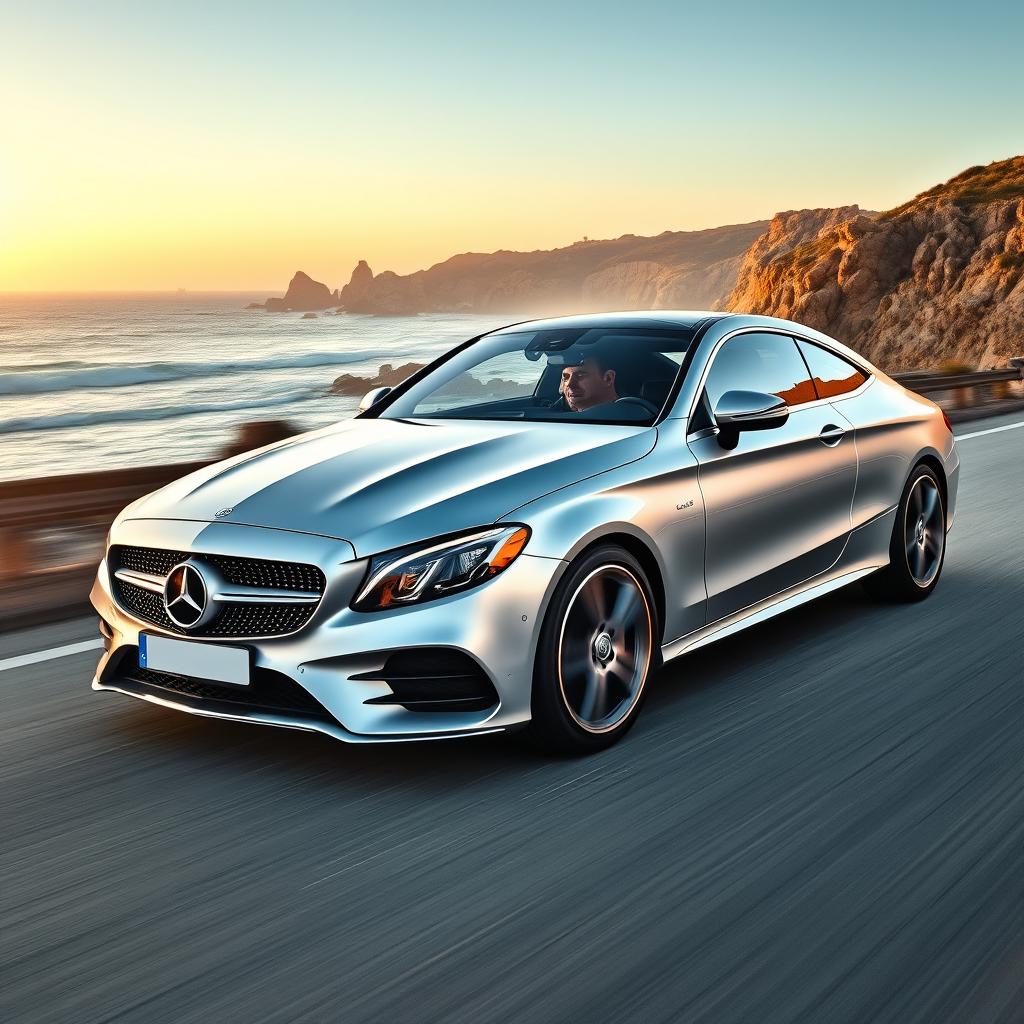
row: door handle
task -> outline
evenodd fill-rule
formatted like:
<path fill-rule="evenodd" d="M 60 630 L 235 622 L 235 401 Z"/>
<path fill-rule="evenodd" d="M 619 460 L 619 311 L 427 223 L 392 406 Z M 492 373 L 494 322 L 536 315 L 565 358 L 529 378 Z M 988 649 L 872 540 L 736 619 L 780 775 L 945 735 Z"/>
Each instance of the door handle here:
<path fill-rule="evenodd" d="M 847 431 L 843 428 L 834 424 L 827 424 L 821 431 L 819 435 L 819 440 L 824 444 L 831 447 L 837 446 Z"/>

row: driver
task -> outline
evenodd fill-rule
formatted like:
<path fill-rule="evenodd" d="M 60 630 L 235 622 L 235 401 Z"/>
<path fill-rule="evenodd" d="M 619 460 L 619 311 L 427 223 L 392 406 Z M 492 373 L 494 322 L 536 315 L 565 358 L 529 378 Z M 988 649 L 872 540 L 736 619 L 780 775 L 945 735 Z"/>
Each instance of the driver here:
<path fill-rule="evenodd" d="M 573 412 L 580 412 L 588 410 L 596 406 L 616 402 L 619 398 L 615 385 L 616 371 L 608 366 L 600 356 L 589 356 L 576 365 L 565 366 L 562 371 L 559 391 L 567 407 Z"/>

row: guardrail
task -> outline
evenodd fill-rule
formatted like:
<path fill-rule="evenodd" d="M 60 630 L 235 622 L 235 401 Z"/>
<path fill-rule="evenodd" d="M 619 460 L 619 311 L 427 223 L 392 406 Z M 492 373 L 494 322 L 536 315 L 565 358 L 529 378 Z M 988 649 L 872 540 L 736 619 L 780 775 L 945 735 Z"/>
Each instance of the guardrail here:
<path fill-rule="evenodd" d="M 1024 358 L 1010 359 L 1011 369 L 970 372 L 959 374 L 946 374 L 923 371 L 914 371 L 892 375 L 893 378 L 909 389 L 922 394 L 929 394 L 1004 383 L 1024 381 Z"/>
<path fill-rule="evenodd" d="M 104 471 L 22 480 L 0 484 L 0 529 L 24 531 L 70 522 L 80 522 L 111 517 L 132 500 L 144 494 L 209 463 L 196 462 L 142 467 L 128 470 Z"/>
<path fill-rule="evenodd" d="M 285 421 L 271 420 L 242 424 L 234 441 L 212 458 L 203 461 L 81 473 L 0 483 L 0 631 L 86 611 L 88 590 L 102 551 L 103 540 L 112 518 L 130 502 L 186 474 L 225 457 L 253 449 L 294 434 L 296 430 Z"/>
<path fill-rule="evenodd" d="M 123 507 L 135 499 L 215 460 L 22 480 L 0 484 L 0 630 L 85 611 L 88 590 L 110 521 Z M 1024 358 L 1011 360 L 1010 369 L 951 374 L 919 371 L 892 375 L 905 386 L 924 395 L 951 393 L 959 396 L 957 416 L 964 417 L 971 411 L 983 414 L 1000 411 L 993 403 L 977 403 L 977 397 L 1024 380 Z M 242 425 L 239 440 L 215 458 L 259 447 L 294 432 L 285 423 L 276 421 Z"/>
<path fill-rule="evenodd" d="M 197 462 L 24 480 L 0 484 L 0 631 L 84 609 L 87 594 L 110 522 L 129 502 L 207 463 Z"/>

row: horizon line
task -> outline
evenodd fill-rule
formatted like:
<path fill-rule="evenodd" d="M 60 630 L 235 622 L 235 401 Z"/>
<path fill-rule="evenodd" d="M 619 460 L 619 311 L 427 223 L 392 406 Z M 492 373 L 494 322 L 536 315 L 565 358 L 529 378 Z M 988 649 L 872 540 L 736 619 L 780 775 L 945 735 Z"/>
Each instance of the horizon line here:
<path fill-rule="evenodd" d="M 0 290 L 0 296 L 35 296 L 88 295 L 209 295 L 213 294 L 222 295 L 234 294 L 245 295 L 252 293 L 258 294 L 268 291 L 281 291 L 281 287 L 221 288 L 188 288 L 172 287 L 167 288 L 101 289 L 34 289 Z"/>

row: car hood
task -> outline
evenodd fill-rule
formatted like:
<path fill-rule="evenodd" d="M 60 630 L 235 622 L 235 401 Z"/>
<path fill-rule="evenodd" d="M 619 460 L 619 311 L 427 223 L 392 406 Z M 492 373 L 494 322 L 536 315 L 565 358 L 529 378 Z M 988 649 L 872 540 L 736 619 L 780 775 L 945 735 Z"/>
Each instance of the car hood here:
<path fill-rule="evenodd" d="M 303 532 L 349 541 L 359 557 L 420 540 L 486 524 L 551 491 L 640 458 L 652 449 L 656 435 L 654 428 L 623 425 L 423 420 L 355 419 L 301 436 L 198 470 L 140 500 L 125 511 L 124 518 L 214 521 Z"/>

